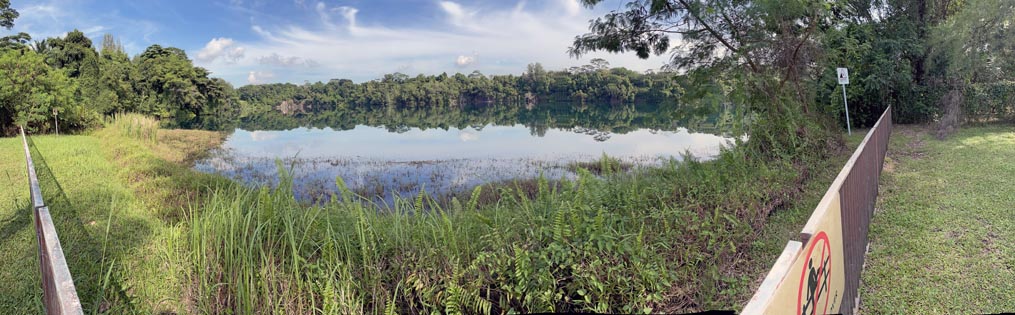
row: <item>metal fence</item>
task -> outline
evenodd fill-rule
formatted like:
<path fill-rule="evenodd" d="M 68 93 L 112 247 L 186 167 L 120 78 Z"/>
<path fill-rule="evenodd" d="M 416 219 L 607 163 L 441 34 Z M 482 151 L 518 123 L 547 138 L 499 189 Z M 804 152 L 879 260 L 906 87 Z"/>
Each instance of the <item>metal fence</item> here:
<path fill-rule="evenodd" d="M 83 314 L 81 306 L 72 277 L 68 268 L 60 242 L 48 208 L 43 201 L 41 189 L 29 148 L 28 140 L 23 128 L 20 129 L 25 153 L 36 235 L 39 251 L 39 257 L 43 294 L 43 301 L 47 314 Z"/>
<path fill-rule="evenodd" d="M 850 315 L 858 305 L 858 296 L 859 282 L 867 251 L 869 224 L 875 208 L 876 200 L 879 192 L 878 185 L 893 125 L 891 124 L 892 115 L 889 107 L 869 133 L 864 144 L 855 154 L 855 159 L 851 159 L 854 163 L 839 189 L 843 242 L 843 255 L 845 266 L 845 279 L 841 311 Z"/>
<path fill-rule="evenodd" d="M 878 185 L 892 130 L 891 108 L 888 108 L 869 132 L 835 179 L 800 233 L 800 240 L 790 240 L 755 294 L 743 310 L 743 314 L 818 314 L 831 313 L 854 314 L 859 304 L 858 291 L 868 243 L 868 230 L 878 194 Z"/>

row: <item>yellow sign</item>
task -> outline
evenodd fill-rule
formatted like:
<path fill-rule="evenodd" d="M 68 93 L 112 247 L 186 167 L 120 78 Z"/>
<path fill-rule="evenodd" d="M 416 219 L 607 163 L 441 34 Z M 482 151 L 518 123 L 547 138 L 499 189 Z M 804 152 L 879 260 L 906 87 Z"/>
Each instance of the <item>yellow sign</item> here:
<path fill-rule="evenodd" d="M 802 315 L 833 314 L 840 313 L 840 306 L 844 288 L 844 265 L 839 195 L 837 191 L 830 191 L 830 195 L 823 199 L 802 232 L 812 236 L 801 247 L 798 242 L 791 242 L 784 254 L 794 256 L 779 259 L 757 293 L 743 310 L 743 314 L 791 314 Z"/>

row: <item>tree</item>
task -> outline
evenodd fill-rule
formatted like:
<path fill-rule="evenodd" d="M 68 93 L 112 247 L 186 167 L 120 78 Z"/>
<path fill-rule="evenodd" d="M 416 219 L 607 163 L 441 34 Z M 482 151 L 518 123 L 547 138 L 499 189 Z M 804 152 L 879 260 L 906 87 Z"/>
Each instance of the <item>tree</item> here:
<path fill-rule="evenodd" d="M 51 112 L 55 109 L 60 110 L 61 124 L 72 128 L 93 125 L 97 120 L 95 115 L 85 110 L 75 102 L 73 96 L 74 84 L 63 72 L 51 68 L 44 62 L 42 57 L 34 52 L 10 50 L 0 53 L 0 117 L 3 134 L 15 134 L 17 125 L 22 125 L 29 131 L 46 131 L 52 128 Z"/>
<path fill-rule="evenodd" d="M 954 131 L 963 121 L 963 112 L 976 112 L 975 104 L 967 100 L 967 90 L 1001 82 L 1009 86 L 997 91 L 978 102 L 994 102 L 1006 98 L 1003 102 L 1010 102 L 1014 92 L 1010 88 L 1012 76 L 1015 72 L 1015 9 L 1015 2 L 1004 0 L 974 0 L 968 2 L 955 14 L 931 30 L 929 62 L 931 66 L 929 73 L 933 79 L 931 83 L 946 91 L 940 101 L 944 114 L 940 122 L 938 137 L 944 137 Z M 1008 111 L 1002 107 L 1001 111 Z"/>
<path fill-rule="evenodd" d="M 0 50 L 15 49 L 24 49 L 28 48 L 28 43 L 30 42 L 31 38 L 29 34 L 23 32 L 19 32 L 18 34 L 7 36 L 0 38 Z"/>
<path fill-rule="evenodd" d="M 93 67 L 97 67 L 97 63 L 94 62 L 97 54 L 92 46 L 92 42 L 80 31 L 76 29 L 66 34 L 63 38 L 51 38 L 47 40 L 48 49 L 46 61 L 54 67 L 67 69 L 69 77 L 76 78 L 81 75 L 81 71 L 97 71 L 94 69 L 82 69 L 82 66 Z M 87 64 L 83 63 L 90 58 Z"/>
<path fill-rule="evenodd" d="M 628 2 L 624 11 L 614 11 L 590 22 L 590 32 L 576 37 L 569 51 L 575 57 L 594 51 L 633 52 L 642 58 L 671 53 L 671 63 L 697 81 L 691 85 L 705 87 L 718 84 L 730 103 L 747 105 L 760 118 L 751 126 L 749 147 L 754 148 L 753 152 L 771 155 L 792 156 L 804 149 L 817 149 L 825 144 L 824 119 L 812 108 L 813 96 L 808 84 L 822 69 L 813 69 L 821 28 L 828 25 L 832 10 L 829 2 L 804 0 L 776 1 L 634 0 Z M 671 51 L 670 35 L 680 36 L 683 46 Z M 586 6 L 593 7 L 603 0 L 582 0 Z"/>
<path fill-rule="evenodd" d="M 14 27 L 14 20 L 19 17 L 19 13 L 15 10 L 10 7 L 10 0 L 0 0 L 0 27 L 3 27 L 9 30 Z"/>

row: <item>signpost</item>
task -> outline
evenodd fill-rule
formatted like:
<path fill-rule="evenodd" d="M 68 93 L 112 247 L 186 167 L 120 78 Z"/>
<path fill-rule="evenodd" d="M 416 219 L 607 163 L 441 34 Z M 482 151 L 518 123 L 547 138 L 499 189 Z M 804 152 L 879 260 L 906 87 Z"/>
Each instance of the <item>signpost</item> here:
<path fill-rule="evenodd" d="M 58 113 L 58 111 L 56 107 L 53 107 L 52 109 L 54 118 L 54 122 L 56 129 L 56 134 L 59 135 Z"/>
<path fill-rule="evenodd" d="M 847 129 L 849 134 L 851 135 L 851 129 L 849 116 L 848 105 L 846 98 L 846 85 L 849 84 L 849 76 L 847 68 L 837 68 L 837 75 L 838 83 L 842 86 L 843 94 L 844 106 L 846 115 Z"/>

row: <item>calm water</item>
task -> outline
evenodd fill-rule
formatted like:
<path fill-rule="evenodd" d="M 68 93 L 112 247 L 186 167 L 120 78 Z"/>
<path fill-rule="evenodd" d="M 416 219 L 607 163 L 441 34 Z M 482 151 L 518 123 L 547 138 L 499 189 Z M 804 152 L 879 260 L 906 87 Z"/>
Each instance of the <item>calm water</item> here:
<path fill-rule="evenodd" d="M 301 200 L 319 201 L 336 191 L 335 179 L 338 175 L 355 191 L 372 197 L 379 202 L 390 203 L 394 196 L 412 197 L 422 189 L 437 195 L 466 190 L 480 184 L 515 179 L 534 178 L 541 174 L 549 178 L 572 178 L 575 174 L 567 168 L 571 162 L 596 160 L 605 154 L 639 166 L 655 165 L 672 158 L 680 159 L 683 153 L 689 152 L 697 158 L 708 159 L 730 142 L 731 138 L 705 133 L 693 133 L 674 127 L 672 131 L 632 128 L 624 133 L 613 133 L 578 127 L 533 129 L 521 124 L 502 126 L 490 124 L 480 128 L 400 128 L 393 132 L 386 128 L 357 125 L 349 130 L 306 128 L 278 131 L 252 131 L 237 129 L 211 157 L 197 163 L 196 168 L 201 171 L 222 174 L 248 183 L 273 185 L 277 183 L 277 159 L 292 168 L 296 193 Z"/>

